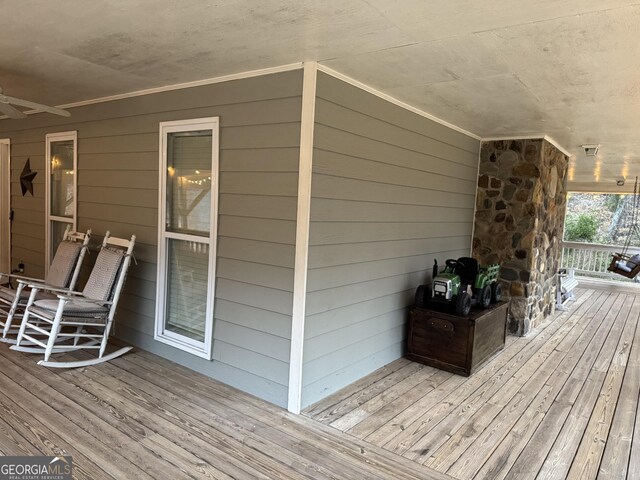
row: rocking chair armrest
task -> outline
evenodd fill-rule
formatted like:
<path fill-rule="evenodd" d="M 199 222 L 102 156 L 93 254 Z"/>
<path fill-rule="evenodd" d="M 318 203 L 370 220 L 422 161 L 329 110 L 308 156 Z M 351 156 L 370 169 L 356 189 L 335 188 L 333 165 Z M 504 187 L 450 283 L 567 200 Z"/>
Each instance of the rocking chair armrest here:
<path fill-rule="evenodd" d="M 63 300 L 74 299 L 79 299 L 85 302 L 92 303 L 101 306 L 108 306 L 114 303 L 111 301 L 106 301 L 88 298 L 83 296 L 81 292 L 68 292 L 71 294 L 66 294 L 62 293 L 57 295 L 58 298 Z"/>
<path fill-rule="evenodd" d="M 43 290 L 50 291 L 48 292 L 56 293 L 60 292 L 65 293 L 69 295 L 79 295 L 82 293 L 73 291 L 67 288 L 57 287 L 50 285 L 42 283 L 31 283 L 23 282 L 28 284 L 26 285 L 32 289 Z"/>
<path fill-rule="evenodd" d="M 27 276 L 12 274 L 1 274 L 1 276 L 4 276 L 15 279 L 20 283 L 40 282 L 44 281 L 40 278 L 28 277 Z"/>

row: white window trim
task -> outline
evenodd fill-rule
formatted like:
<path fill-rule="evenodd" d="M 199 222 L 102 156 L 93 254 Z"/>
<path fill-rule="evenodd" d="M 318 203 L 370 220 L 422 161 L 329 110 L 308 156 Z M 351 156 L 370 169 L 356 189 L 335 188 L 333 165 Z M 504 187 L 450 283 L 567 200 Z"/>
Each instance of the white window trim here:
<path fill-rule="evenodd" d="M 217 231 L 219 176 L 219 116 L 195 119 L 165 122 L 159 123 L 159 161 L 160 165 L 159 186 L 158 233 L 158 263 L 156 302 L 156 323 L 154 339 L 161 342 L 208 360 L 212 360 L 213 336 L 213 318 L 214 314 L 217 246 Z M 169 133 L 194 131 L 195 130 L 212 130 L 212 175 L 210 232 L 208 237 L 165 231 L 166 219 L 166 181 L 167 161 L 166 140 Z M 167 273 L 167 239 L 174 239 L 198 242 L 209 245 L 209 259 L 208 272 L 209 280 L 207 292 L 206 319 L 204 342 L 199 342 L 184 336 L 165 330 L 166 277 Z"/>
<path fill-rule="evenodd" d="M 45 250 L 45 274 L 47 274 L 52 259 L 51 244 L 51 221 L 65 222 L 72 225 L 72 232 L 77 230 L 77 180 L 78 175 L 77 162 L 78 158 L 77 139 L 77 131 L 68 131 L 49 134 L 46 134 L 45 178 L 45 239 L 46 243 Z M 74 196 L 73 214 L 72 218 L 55 216 L 50 214 L 51 210 L 51 188 L 50 184 L 51 180 L 51 153 L 50 148 L 52 142 L 63 141 L 69 140 L 73 140 L 73 162 L 74 178 L 73 182 Z"/>
<path fill-rule="evenodd" d="M 0 186 L 0 222 L 0 245 L 2 249 L 0 252 L 0 272 L 7 273 L 11 271 L 11 242 L 10 219 L 10 209 L 11 199 L 10 184 L 11 180 L 10 163 L 11 154 L 10 149 L 10 139 L 0 139 L 0 145 L 6 145 L 7 153 L 6 163 L 3 161 L 0 165 L 0 179 L 3 183 Z"/>

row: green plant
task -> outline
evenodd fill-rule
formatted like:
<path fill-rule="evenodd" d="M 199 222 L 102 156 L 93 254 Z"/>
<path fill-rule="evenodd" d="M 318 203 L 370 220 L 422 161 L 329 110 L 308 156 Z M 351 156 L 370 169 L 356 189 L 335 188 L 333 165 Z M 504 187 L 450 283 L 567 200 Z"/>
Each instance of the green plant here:
<path fill-rule="evenodd" d="M 598 228 L 598 222 L 594 217 L 588 214 L 581 214 L 577 216 L 567 216 L 565 227 L 564 239 L 567 241 L 593 242 L 595 238 Z"/>
<path fill-rule="evenodd" d="M 622 196 L 618 194 L 607 194 L 606 193 L 604 202 L 609 211 L 613 213 L 616 211 L 621 200 Z"/>

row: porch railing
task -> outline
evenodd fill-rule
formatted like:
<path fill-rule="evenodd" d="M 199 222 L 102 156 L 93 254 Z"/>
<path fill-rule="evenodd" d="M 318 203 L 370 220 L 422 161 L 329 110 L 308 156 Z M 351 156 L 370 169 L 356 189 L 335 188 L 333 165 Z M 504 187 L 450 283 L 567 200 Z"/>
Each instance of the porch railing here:
<path fill-rule="evenodd" d="M 563 242 L 563 247 L 561 263 L 561 268 L 571 268 L 575 269 L 577 275 L 620 281 L 629 282 L 634 281 L 606 270 L 610 266 L 612 254 L 621 252 L 622 247 L 620 246 L 573 242 Z M 640 253 L 640 248 L 636 247 L 631 247 L 626 251 L 630 255 Z"/>

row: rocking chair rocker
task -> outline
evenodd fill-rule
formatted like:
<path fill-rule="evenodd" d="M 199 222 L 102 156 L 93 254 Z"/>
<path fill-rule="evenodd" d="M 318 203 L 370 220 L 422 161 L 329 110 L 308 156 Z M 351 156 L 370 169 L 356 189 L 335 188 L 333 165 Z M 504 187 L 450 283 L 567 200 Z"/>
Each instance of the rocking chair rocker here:
<path fill-rule="evenodd" d="M 71 226 L 68 226 L 64 233 L 62 241 L 59 245 L 47 275 L 44 279 L 29 278 L 21 275 L 3 274 L 5 276 L 17 280 L 18 284 L 15 290 L 10 286 L 0 286 L 0 325 L 2 335 L 0 341 L 7 343 L 15 343 L 15 339 L 7 336 L 18 334 L 18 328 L 12 328 L 13 319 L 21 319 L 29 296 L 28 291 L 24 288 L 30 283 L 39 282 L 57 288 L 66 289 L 72 291 L 76 284 L 91 235 L 90 228 L 87 233 L 71 232 Z M 51 295 L 41 291 L 36 299 L 55 298 Z"/>
<path fill-rule="evenodd" d="M 608 268 L 608 271 L 618 274 L 630 279 L 634 279 L 640 272 L 640 255 L 629 255 L 628 252 L 633 234 L 640 239 L 640 231 L 638 227 L 638 210 L 640 206 L 640 193 L 638 181 L 638 176 L 635 180 L 631 223 L 629 231 L 623 247 L 622 252 L 613 254 L 611 263 Z"/>
<path fill-rule="evenodd" d="M 70 292 L 35 284 L 30 285 L 32 290 L 22 321 L 16 344 L 10 349 L 32 353 L 44 353 L 44 360 L 38 362 L 39 365 L 58 368 L 75 368 L 98 364 L 117 358 L 132 349 L 129 345 L 108 354 L 105 353 L 118 302 L 125 280 L 135 244 L 135 234 L 130 240 L 112 237 L 107 232 L 90 276 L 82 292 Z M 49 361 L 53 353 L 69 352 L 83 349 L 98 350 L 98 357 L 80 361 Z M 37 300 L 37 294 L 42 288 L 57 294 L 57 299 Z M 25 340 L 39 347 L 23 346 Z"/>

